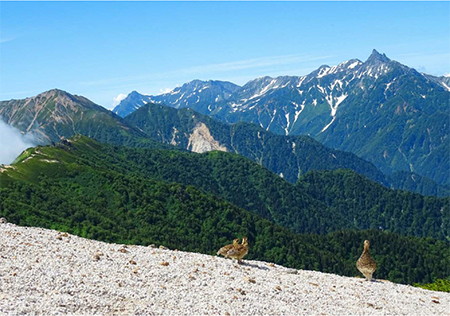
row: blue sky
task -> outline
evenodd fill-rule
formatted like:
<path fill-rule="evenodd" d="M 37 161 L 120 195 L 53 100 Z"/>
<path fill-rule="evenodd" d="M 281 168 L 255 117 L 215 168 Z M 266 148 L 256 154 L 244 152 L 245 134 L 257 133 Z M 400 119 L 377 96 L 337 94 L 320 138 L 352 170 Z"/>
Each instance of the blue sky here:
<path fill-rule="evenodd" d="M 227 80 L 239 84 L 264 75 L 304 75 L 324 64 L 333 65 L 352 58 L 366 60 L 373 48 L 393 59 L 426 73 L 441 75 L 450 73 L 450 2 L 167 2 L 0 2 L 0 100 L 25 98 L 53 88 L 59 88 L 74 94 L 82 95 L 108 108 L 112 108 L 118 95 L 136 90 L 146 94 L 157 94 L 194 79 Z"/>

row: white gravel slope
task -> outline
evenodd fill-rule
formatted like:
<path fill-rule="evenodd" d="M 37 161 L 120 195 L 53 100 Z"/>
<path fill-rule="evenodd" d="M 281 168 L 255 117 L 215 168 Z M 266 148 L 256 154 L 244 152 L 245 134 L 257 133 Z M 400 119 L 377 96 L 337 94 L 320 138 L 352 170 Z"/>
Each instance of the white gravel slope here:
<path fill-rule="evenodd" d="M 295 270 L 264 262 L 245 260 L 245 264 L 239 265 L 229 259 L 206 255 L 136 246 L 127 247 L 90 240 L 45 229 L 21 227 L 10 224 L 0 224 L 0 314 L 40 314 L 45 315 L 66 314 L 89 315 L 97 314 L 190 315 L 210 314 L 219 315 L 378 315 L 450 315 L 450 293 L 435 292 L 384 281 L 368 282 L 358 278 L 351 278 L 311 271 Z M 96 253 L 103 253 L 96 260 Z"/>

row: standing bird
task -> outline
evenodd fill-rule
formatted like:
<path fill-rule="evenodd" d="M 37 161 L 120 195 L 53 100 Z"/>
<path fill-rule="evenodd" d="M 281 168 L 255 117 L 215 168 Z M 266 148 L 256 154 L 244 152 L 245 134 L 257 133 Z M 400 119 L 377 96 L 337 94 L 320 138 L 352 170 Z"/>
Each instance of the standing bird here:
<path fill-rule="evenodd" d="M 368 281 L 372 281 L 372 275 L 375 271 L 377 267 L 375 260 L 374 260 L 370 254 L 369 250 L 370 244 L 369 240 L 365 240 L 364 243 L 364 249 L 360 257 L 357 261 L 356 265 L 359 271 L 365 276 Z"/>
<path fill-rule="evenodd" d="M 228 251 L 234 247 L 239 245 L 239 239 L 234 239 L 233 244 L 229 244 L 223 247 L 218 250 L 217 255 L 222 255 L 226 258 L 228 257 L 227 254 Z"/>
<path fill-rule="evenodd" d="M 232 247 L 227 253 L 227 257 L 233 258 L 238 260 L 238 264 L 242 262 L 242 258 L 248 253 L 248 241 L 247 237 L 244 237 L 242 243 Z"/>

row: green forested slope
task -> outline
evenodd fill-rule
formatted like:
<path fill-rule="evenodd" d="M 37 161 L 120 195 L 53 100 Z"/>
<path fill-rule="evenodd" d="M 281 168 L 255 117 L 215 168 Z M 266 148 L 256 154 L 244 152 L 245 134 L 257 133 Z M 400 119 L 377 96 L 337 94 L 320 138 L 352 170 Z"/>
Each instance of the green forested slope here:
<path fill-rule="evenodd" d="M 395 190 L 388 189 L 350 171 L 321 172 L 309 173 L 316 175 L 330 175 L 329 179 L 325 177 L 309 178 L 305 186 L 290 184 L 252 161 L 237 155 L 217 151 L 201 154 L 161 150 L 142 150 L 97 144 L 98 150 L 81 150 L 77 153 L 89 164 L 105 163 L 104 168 L 114 168 L 120 172 L 129 172 L 147 178 L 192 185 L 208 193 L 216 195 L 234 204 L 298 233 L 326 233 L 345 228 L 358 229 L 380 228 L 406 235 L 447 239 L 450 235 L 448 222 L 450 218 L 447 199 L 441 199 Z M 326 190 L 329 186 L 333 186 L 336 181 L 339 185 L 330 190 Z M 349 190 L 353 195 L 347 197 Z"/>
<path fill-rule="evenodd" d="M 421 176 L 414 173 L 402 171 L 398 171 L 389 176 L 390 182 L 392 187 L 413 192 L 419 193 L 426 196 L 431 196 L 446 197 L 450 196 L 450 187 L 443 185 L 438 185 L 432 180 Z M 445 153 L 442 154 L 445 155 Z"/>
<path fill-rule="evenodd" d="M 295 186 L 291 184 L 250 160 L 234 154 L 219 152 L 211 152 L 203 154 L 176 151 L 136 149 L 123 147 L 116 147 L 99 143 L 81 136 L 77 141 L 64 143 L 61 147 L 45 147 L 40 150 L 55 151 L 52 155 L 65 155 L 67 159 L 96 169 L 113 170 L 120 173 L 147 179 L 192 185 L 208 194 L 212 194 L 287 228 L 296 233 L 326 233 L 346 228 L 355 229 L 381 228 L 407 235 L 445 239 L 449 237 L 448 224 L 450 217 L 447 200 L 387 189 L 352 172 L 344 171 L 310 173 L 321 177 L 311 177 Z"/>
<path fill-rule="evenodd" d="M 337 170 L 335 171 L 313 171 L 308 173 L 299 180 L 297 186 L 316 199 L 321 201 L 341 214 L 347 214 L 347 218 L 353 218 L 356 225 L 366 228 L 378 228 L 409 235 L 424 236 L 432 236 L 437 238 L 450 240 L 450 198 L 437 199 L 433 197 L 424 197 L 418 194 L 399 190 L 389 190 L 349 170 Z"/>

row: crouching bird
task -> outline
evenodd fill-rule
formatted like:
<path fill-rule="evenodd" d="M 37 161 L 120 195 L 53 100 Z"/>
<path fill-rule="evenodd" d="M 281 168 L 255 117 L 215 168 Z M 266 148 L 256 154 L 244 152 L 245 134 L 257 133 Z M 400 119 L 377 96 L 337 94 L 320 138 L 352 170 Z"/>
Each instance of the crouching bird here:
<path fill-rule="evenodd" d="M 244 237 L 241 244 L 238 244 L 234 246 L 227 251 L 227 257 L 233 258 L 238 260 L 238 264 L 242 262 L 242 258 L 248 253 L 248 241 L 247 237 Z"/>
<path fill-rule="evenodd" d="M 365 240 L 364 243 L 364 249 L 360 257 L 357 261 L 356 265 L 359 271 L 365 276 L 368 281 L 372 281 L 372 275 L 375 271 L 377 267 L 375 260 L 374 260 L 370 254 L 369 250 L 370 244 L 369 240 Z"/>
<path fill-rule="evenodd" d="M 224 246 L 218 250 L 217 255 L 222 255 L 227 258 L 227 252 L 234 247 L 238 245 L 239 245 L 239 239 L 234 239 L 233 244 L 229 244 L 225 246 Z"/>

